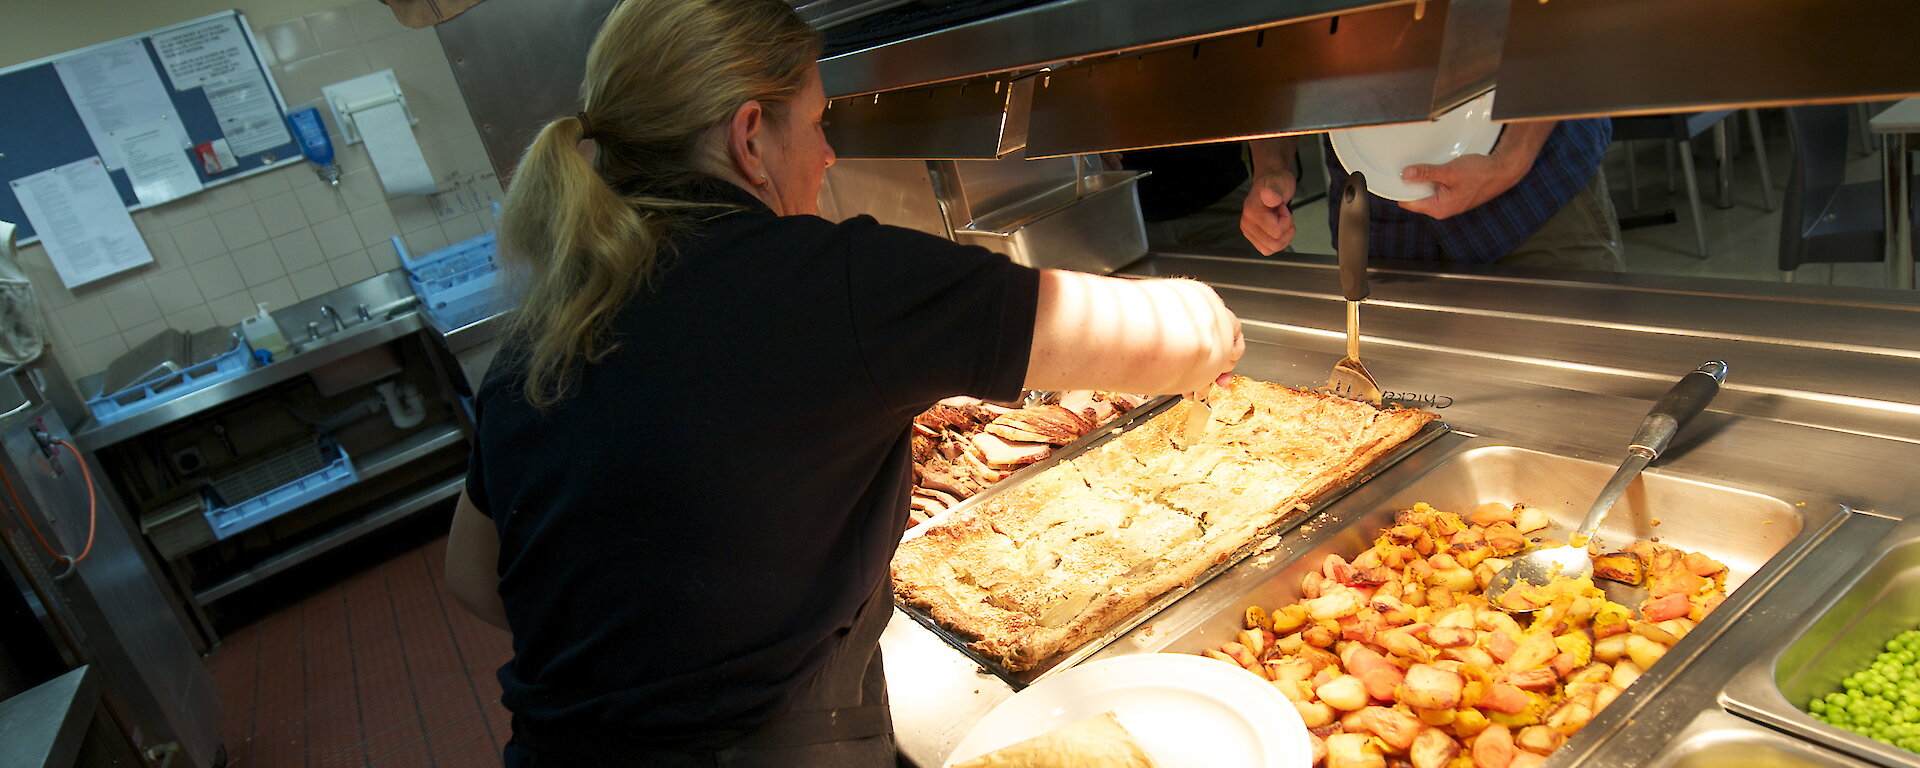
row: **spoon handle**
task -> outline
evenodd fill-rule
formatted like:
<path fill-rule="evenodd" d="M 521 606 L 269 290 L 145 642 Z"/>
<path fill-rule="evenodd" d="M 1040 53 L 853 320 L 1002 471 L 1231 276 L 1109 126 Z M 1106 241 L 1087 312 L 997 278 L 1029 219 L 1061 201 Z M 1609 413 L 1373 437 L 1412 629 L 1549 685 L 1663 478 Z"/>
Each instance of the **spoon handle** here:
<path fill-rule="evenodd" d="M 1651 452 L 1650 460 L 1663 453 L 1679 430 L 1706 408 L 1718 392 L 1727 375 L 1728 365 L 1723 361 L 1708 361 L 1685 376 L 1656 403 L 1636 434 L 1630 448 Z"/>
<path fill-rule="evenodd" d="M 1615 503 L 1641 471 L 1667 448 L 1678 431 L 1705 409 L 1717 393 L 1726 376 L 1728 367 L 1724 361 L 1709 361 L 1681 378 L 1653 407 L 1637 432 L 1629 449 L 1629 455 L 1599 494 L 1577 533 L 1576 539 L 1583 547 L 1600 526 Z"/>

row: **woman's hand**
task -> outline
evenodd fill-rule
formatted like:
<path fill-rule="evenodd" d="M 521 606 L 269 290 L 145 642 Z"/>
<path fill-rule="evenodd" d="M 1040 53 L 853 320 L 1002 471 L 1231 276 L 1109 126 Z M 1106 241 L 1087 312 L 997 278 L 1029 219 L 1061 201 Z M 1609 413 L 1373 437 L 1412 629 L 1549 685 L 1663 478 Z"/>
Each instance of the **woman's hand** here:
<path fill-rule="evenodd" d="M 1040 300 L 1025 387 L 1049 390 L 1098 389 L 1151 394 L 1204 392 L 1231 370 L 1245 351 L 1239 321 L 1209 285 L 1185 279 L 1134 280 L 1047 269 L 1042 274 Z"/>

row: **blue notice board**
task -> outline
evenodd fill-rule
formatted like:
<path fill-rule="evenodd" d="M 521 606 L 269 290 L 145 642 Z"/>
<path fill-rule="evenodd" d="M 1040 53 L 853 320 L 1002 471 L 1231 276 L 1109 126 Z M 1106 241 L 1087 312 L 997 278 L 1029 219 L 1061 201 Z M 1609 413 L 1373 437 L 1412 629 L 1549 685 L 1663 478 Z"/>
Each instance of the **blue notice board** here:
<path fill-rule="evenodd" d="M 246 61 L 265 82 L 284 128 L 286 107 L 242 13 L 227 11 L 0 70 L 0 145 L 0 219 L 18 224 L 18 236 L 23 245 L 38 238 L 8 182 L 103 153 L 94 143 L 57 70 L 56 62 L 99 48 L 138 40 L 154 68 L 193 146 L 184 149 L 202 185 L 210 186 L 247 176 L 267 168 L 300 160 L 301 151 L 290 130 L 284 144 L 231 157 L 231 166 L 208 173 L 202 153 L 211 154 L 211 143 L 228 137 L 204 85 L 191 85 L 184 90 L 177 87 L 154 44 L 154 37 L 188 27 L 223 21 L 235 24 L 251 55 Z M 143 208 L 123 167 L 108 172 L 122 200 L 132 209 Z"/>

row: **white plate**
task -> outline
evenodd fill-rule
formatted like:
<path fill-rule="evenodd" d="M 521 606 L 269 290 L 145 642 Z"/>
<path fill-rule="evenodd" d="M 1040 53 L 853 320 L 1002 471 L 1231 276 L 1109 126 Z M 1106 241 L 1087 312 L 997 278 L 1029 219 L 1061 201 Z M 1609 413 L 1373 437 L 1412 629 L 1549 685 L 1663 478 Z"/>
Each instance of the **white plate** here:
<path fill-rule="evenodd" d="M 1340 162 L 1349 172 L 1359 171 L 1364 174 L 1369 192 L 1389 200 L 1404 201 L 1423 199 L 1433 194 L 1432 183 L 1403 181 L 1400 172 L 1409 165 L 1444 163 L 1465 154 L 1485 154 L 1492 151 L 1502 128 L 1490 118 L 1493 95 L 1491 91 L 1429 122 L 1362 128 L 1330 132 L 1329 139 Z"/>
<path fill-rule="evenodd" d="M 1291 702 L 1269 683 L 1251 672 L 1216 660 L 1188 654 L 1160 653 L 1116 657 L 1069 669 L 1026 688 L 988 713 L 957 746 L 946 763 L 947 767 L 1109 710 L 1162 768 L 1293 768 L 1310 764 L 1312 757 L 1307 730 Z"/>

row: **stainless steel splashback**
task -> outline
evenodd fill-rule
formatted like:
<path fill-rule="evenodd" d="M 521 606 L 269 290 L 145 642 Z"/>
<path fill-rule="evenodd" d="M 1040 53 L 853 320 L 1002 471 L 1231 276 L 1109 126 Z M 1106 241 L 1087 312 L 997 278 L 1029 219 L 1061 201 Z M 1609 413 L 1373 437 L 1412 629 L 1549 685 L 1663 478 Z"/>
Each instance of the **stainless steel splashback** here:
<path fill-rule="evenodd" d="M 504 181 L 509 179 L 523 150 L 544 123 L 580 110 L 579 88 L 587 52 L 603 18 L 617 4 L 616 0 L 571 0 L 562 3 L 537 0 L 490 0 L 434 27 L 496 173 Z"/>

